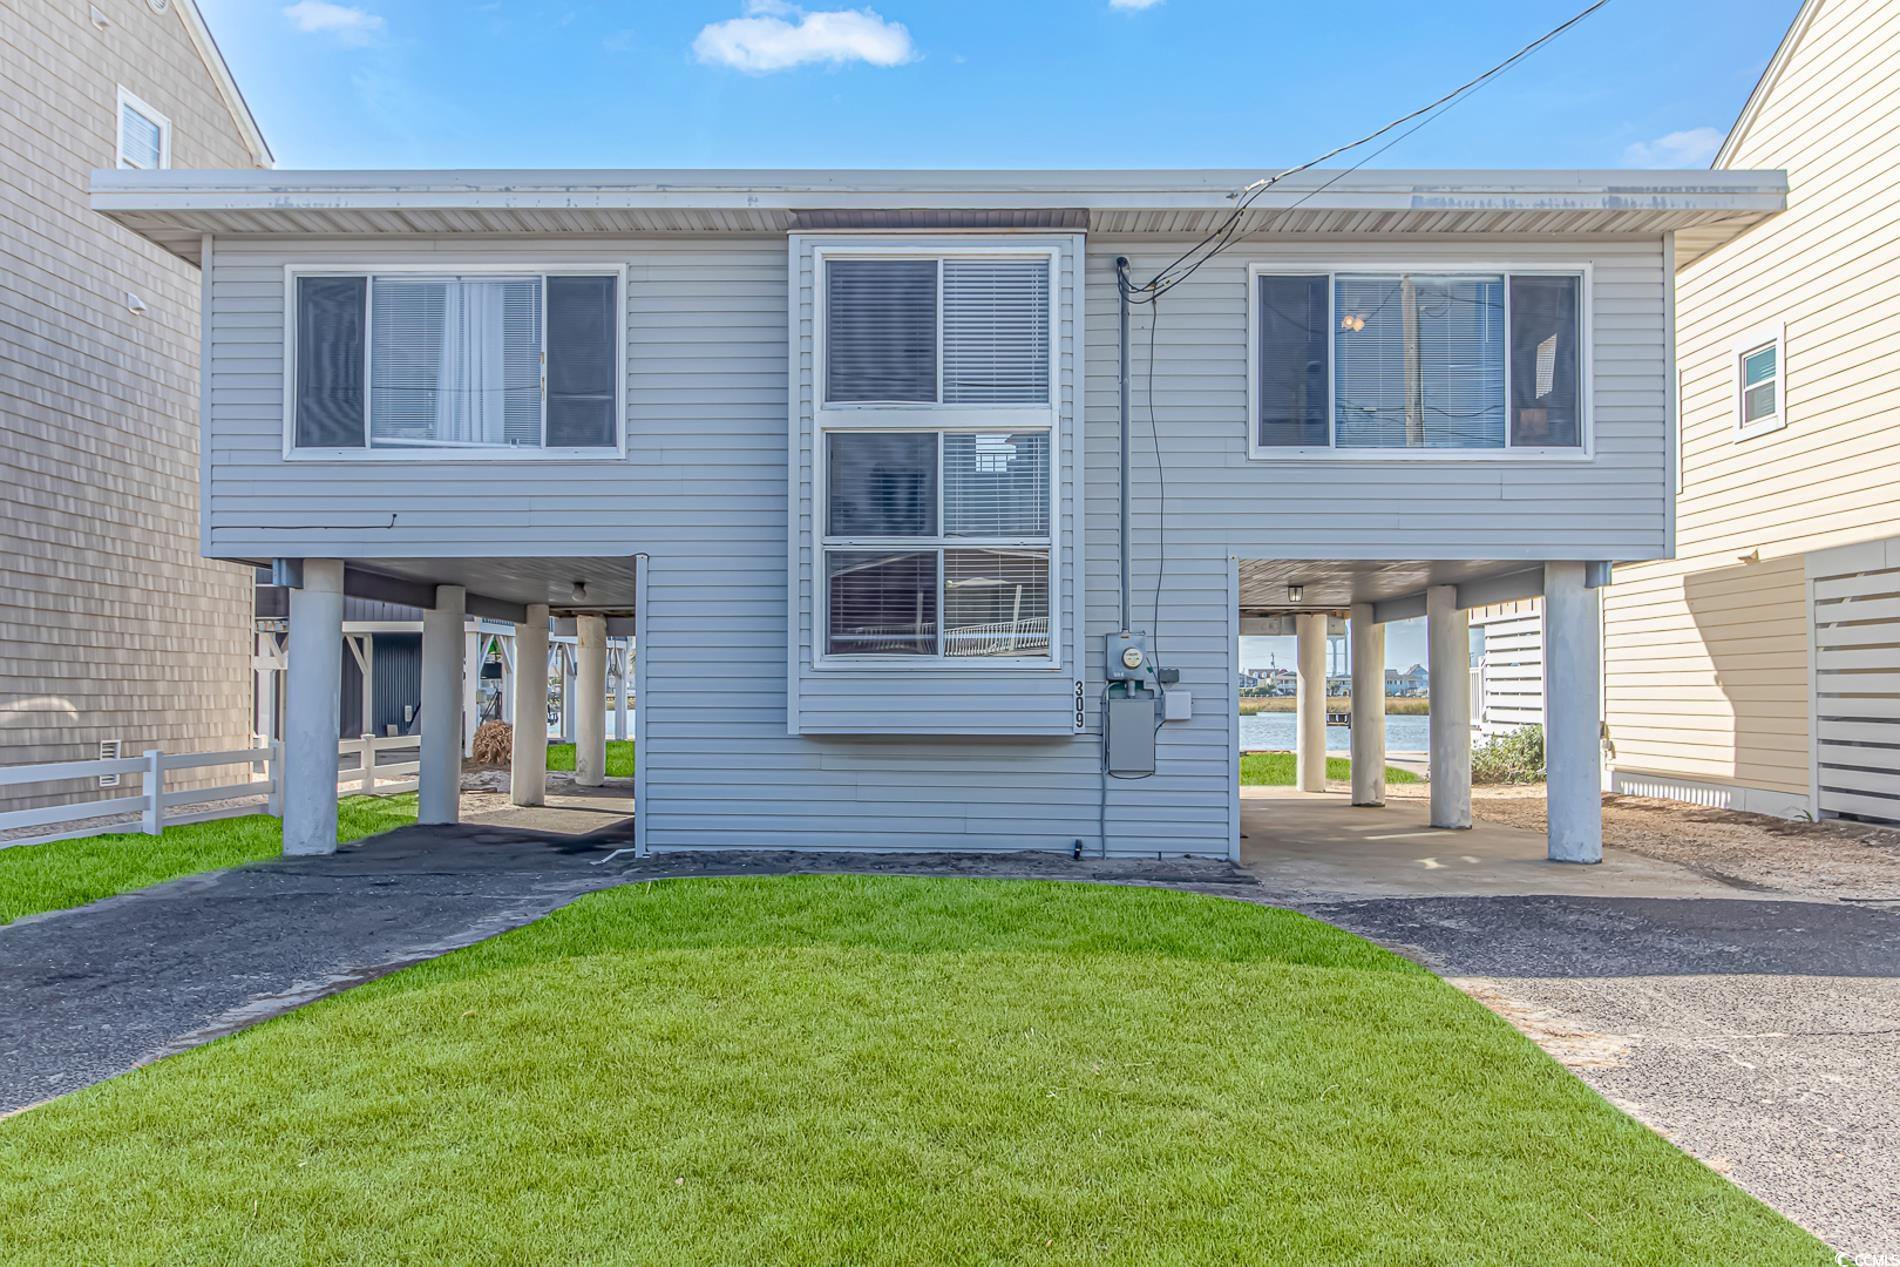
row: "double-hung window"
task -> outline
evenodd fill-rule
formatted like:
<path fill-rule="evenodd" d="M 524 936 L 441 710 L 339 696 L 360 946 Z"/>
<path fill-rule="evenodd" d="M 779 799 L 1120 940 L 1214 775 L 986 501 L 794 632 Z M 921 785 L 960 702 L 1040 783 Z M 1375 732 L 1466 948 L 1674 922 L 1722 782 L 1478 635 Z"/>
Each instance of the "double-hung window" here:
<path fill-rule="evenodd" d="M 323 273 L 301 273 L 292 277 L 291 448 L 325 456 L 388 451 L 452 456 L 616 449 L 620 442 L 620 276 L 612 273 Z"/>
<path fill-rule="evenodd" d="M 1782 325 L 1776 325 L 1755 331 L 1738 341 L 1733 347 L 1735 386 L 1735 428 L 1738 439 L 1777 430 L 1784 424 L 1783 386 L 1784 332 Z"/>
<path fill-rule="evenodd" d="M 1051 312 L 1052 256 L 1044 251 L 884 255 L 820 251 L 818 262 L 822 318 L 818 420 L 820 655 L 827 662 L 1052 663 L 1055 583 L 1055 396 Z"/>
<path fill-rule="evenodd" d="M 1260 457 L 1307 453 L 1375 455 L 1382 451 L 1582 451 L 1587 439 L 1584 332 L 1584 278 L 1580 272 L 1421 272 L 1371 269 L 1357 272 L 1255 271 L 1253 285 L 1253 452 Z"/>

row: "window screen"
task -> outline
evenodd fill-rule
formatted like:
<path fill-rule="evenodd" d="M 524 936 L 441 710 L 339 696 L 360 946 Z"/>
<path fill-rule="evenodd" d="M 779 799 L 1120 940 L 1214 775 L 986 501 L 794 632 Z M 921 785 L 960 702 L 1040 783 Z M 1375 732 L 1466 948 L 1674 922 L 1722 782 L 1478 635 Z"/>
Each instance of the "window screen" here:
<path fill-rule="evenodd" d="M 937 401 L 937 260 L 832 260 L 826 261 L 826 401 L 838 403 Z"/>
<path fill-rule="evenodd" d="M 838 538 L 936 537 L 938 438 L 935 432 L 910 434 L 835 432 L 828 435 L 827 534 Z"/>
<path fill-rule="evenodd" d="M 295 370 L 295 441 L 299 447 L 322 448 L 361 447 L 364 441 L 365 397 L 364 388 L 365 302 L 367 278 L 359 276 L 305 276 L 297 279 Z"/>
<path fill-rule="evenodd" d="M 1049 559 L 1047 550 L 948 549 L 944 556 L 944 655 L 951 657 L 1046 656 L 1049 651 Z"/>
<path fill-rule="evenodd" d="M 846 550 L 826 553 L 828 626 L 826 637 L 827 654 L 860 656 L 937 655 L 938 557 L 937 552 L 886 552 Z"/>
<path fill-rule="evenodd" d="M 944 436 L 944 536 L 972 538 L 1019 538 L 1049 535 L 1050 472 L 1049 435 L 1045 432 L 1016 433 L 949 433 Z"/>
<path fill-rule="evenodd" d="M 1330 277 L 1324 276 L 1265 276 L 1259 278 L 1257 327 L 1260 337 L 1258 380 L 1258 433 L 1261 446 L 1326 446 L 1330 443 L 1328 381 Z"/>
<path fill-rule="evenodd" d="M 541 278 L 375 278 L 372 285 L 371 312 L 370 426 L 374 447 L 458 447 L 537 446 L 542 444 L 541 329 L 542 282 Z"/>
<path fill-rule="evenodd" d="M 164 165 L 165 125 L 162 121 L 152 118 L 129 102 L 121 101 L 119 166 L 147 170 L 159 169 Z"/>
<path fill-rule="evenodd" d="M 618 364 L 615 278 L 607 276 L 554 276 L 546 279 L 547 327 L 547 397 L 546 444 L 550 447 L 609 447 L 616 443 L 615 411 Z"/>
<path fill-rule="evenodd" d="M 1049 401 L 1049 266 L 1047 261 L 1000 261 L 947 258 L 942 265 L 944 402 L 951 403 L 1037 404 Z"/>
<path fill-rule="evenodd" d="M 1513 445 L 1572 447 L 1581 444 L 1579 312 L 1580 279 L 1575 276 L 1513 276 L 1511 280 L 1511 431 Z"/>
<path fill-rule="evenodd" d="M 1771 417 L 1777 413 L 1778 358 L 1776 345 L 1772 344 L 1744 355 L 1742 361 L 1743 385 L 1743 423 L 1747 424 Z"/>
<path fill-rule="evenodd" d="M 1499 448 L 1505 445 L 1504 371 L 1505 353 L 1503 277 L 1393 276 L 1339 276 L 1335 282 L 1334 380 L 1336 445 L 1357 448 Z"/>

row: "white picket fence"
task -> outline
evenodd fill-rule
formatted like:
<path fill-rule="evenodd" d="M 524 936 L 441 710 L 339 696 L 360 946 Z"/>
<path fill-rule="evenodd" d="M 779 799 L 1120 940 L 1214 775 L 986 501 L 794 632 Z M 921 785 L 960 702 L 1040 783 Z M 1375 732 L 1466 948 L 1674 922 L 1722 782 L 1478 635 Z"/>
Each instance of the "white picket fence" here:
<path fill-rule="evenodd" d="M 169 755 L 155 748 L 135 757 L 0 767 L 0 788 L 106 777 L 138 776 L 140 787 L 136 794 L 65 804 L 0 812 L 0 833 L 46 826 L 47 833 L 0 839 L 1 848 L 134 830 L 157 836 L 165 827 L 259 812 L 281 814 L 280 753 L 276 743 L 248 749 Z M 240 765 L 247 768 L 244 781 L 168 792 L 164 787 L 170 772 Z M 136 829 L 126 817 L 138 814 Z"/>
<path fill-rule="evenodd" d="M 377 736 L 366 734 L 355 740 L 344 740 L 339 745 L 338 791 L 340 795 L 393 795 L 417 790 L 419 785 L 419 736 Z M 412 759 L 383 762 L 383 754 L 392 752 L 413 754 Z M 344 768 L 341 758 L 356 757 L 355 767 Z"/>

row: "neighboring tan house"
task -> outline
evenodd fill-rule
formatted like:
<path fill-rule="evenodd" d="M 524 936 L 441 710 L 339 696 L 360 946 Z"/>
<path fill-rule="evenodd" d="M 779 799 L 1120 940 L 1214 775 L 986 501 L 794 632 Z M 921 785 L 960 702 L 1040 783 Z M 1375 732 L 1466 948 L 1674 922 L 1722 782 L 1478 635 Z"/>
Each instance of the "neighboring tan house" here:
<path fill-rule="evenodd" d="M 1325 636 L 1348 613 L 1357 700 L 1383 700 L 1384 624 L 1424 616 L 1430 679 L 1468 677 L 1470 609 L 1542 595 L 1550 666 L 1549 851 L 1563 860 L 1600 857 L 1599 589 L 1610 567 L 1668 554 L 1669 262 L 1719 247 L 1784 206 L 1780 172 L 1307 172 L 1236 199 L 1257 171 L 121 172 L 94 175 L 95 209 L 206 270 L 211 391 L 203 526 L 212 557 L 269 566 L 291 588 L 285 724 L 285 849 L 333 850 L 346 595 L 421 606 L 421 821 L 455 819 L 466 616 L 512 622 L 521 663 L 538 663 L 551 615 L 577 628 L 577 770 L 600 759 L 608 637 L 617 619 L 635 628 L 636 847 L 1003 850 L 1239 856 L 1238 644 L 1249 623 L 1291 619 L 1301 646 L 1303 758 L 1323 776 Z M 1460 690 L 1432 707 L 1432 822 L 1470 826 L 1469 696 Z M 1382 797 L 1383 727 L 1355 727 L 1355 801 Z M 1150 304 L 1141 287 L 1211 233 L 1234 243 Z M 540 799 L 545 748 L 521 725 L 513 742 L 516 800 Z"/>
<path fill-rule="evenodd" d="M 1678 270 L 1676 315 L 1681 436 L 1674 560 L 1618 568 L 1604 602 L 1610 786 L 1618 790 L 1776 814 L 1900 821 L 1900 73 L 1900 8 L 1880 0 L 1809 0 L 1799 13 L 1715 160 L 1715 170 L 1787 169 L 1789 210 Z"/>
<path fill-rule="evenodd" d="M 251 715 L 251 570 L 202 557 L 199 517 L 199 272 L 170 253 L 92 211 L 86 186 L 95 168 L 267 167 L 272 158 L 192 0 L 0 0 L 0 71 L 6 79 L 7 119 L 0 141 L 5 213 L 0 218 L 0 765 L 96 758 L 103 744 L 118 744 L 128 757 L 149 746 L 172 752 L 246 747 Z M 0 794 L 0 805 L 16 807 L 69 799 L 87 786 L 42 784 Z"/>

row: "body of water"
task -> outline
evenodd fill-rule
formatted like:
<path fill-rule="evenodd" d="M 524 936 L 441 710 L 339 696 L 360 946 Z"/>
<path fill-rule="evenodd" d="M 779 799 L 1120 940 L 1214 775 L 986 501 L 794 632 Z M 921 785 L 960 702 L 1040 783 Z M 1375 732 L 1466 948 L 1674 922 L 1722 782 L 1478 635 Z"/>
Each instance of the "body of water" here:
<path fill-rule="evenodd" d="M 1239 745 L 1242 750 L 1293 750 L 1296 746 L 1296 716 L 1290 713 L 1258 713 L 1239 717 Z M 1425 715 L 1389 715 L 1385 721 L 1387 751 L 1422 751 L 1428 748 L 1429 717 Z M 1329 751 L 1346 752 L 1350 746 L 1349 730 L 1345 727 L 1329 726 L 1326 732 L 1326 746 Z"/>

